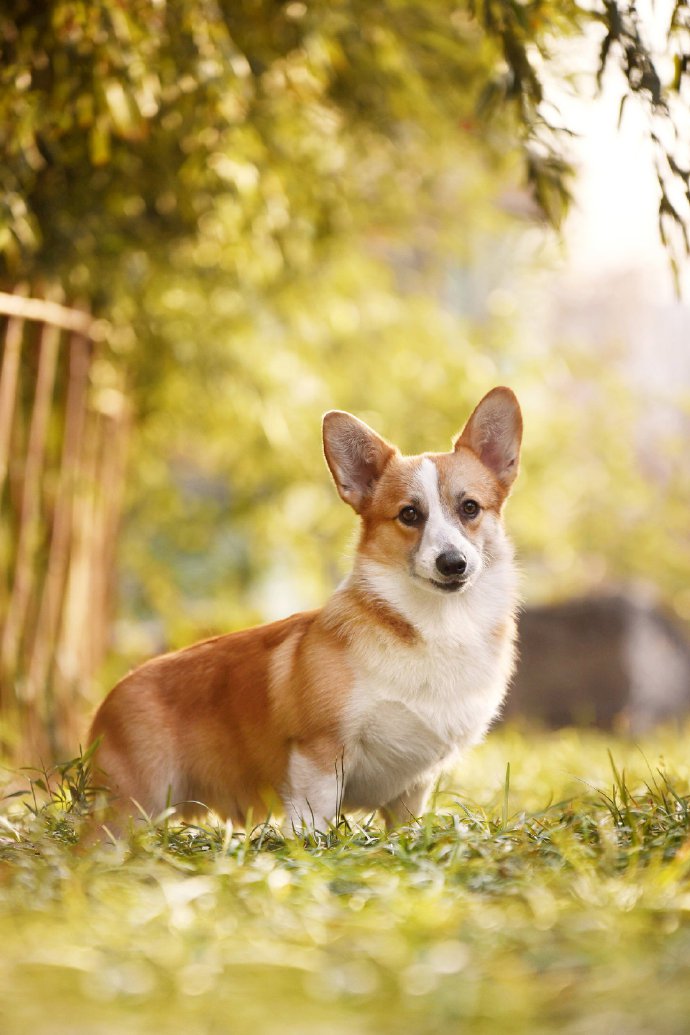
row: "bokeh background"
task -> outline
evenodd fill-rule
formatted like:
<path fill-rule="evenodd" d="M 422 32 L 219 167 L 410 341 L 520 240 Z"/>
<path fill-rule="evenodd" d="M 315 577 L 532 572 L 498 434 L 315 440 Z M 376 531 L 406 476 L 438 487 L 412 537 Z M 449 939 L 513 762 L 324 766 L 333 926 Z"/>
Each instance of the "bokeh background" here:
<path fill-rule="evenodd" d="M 0 250 L 2 257 L 0 404 L 0 730 L 5 758 L 73 755 L 94 704 L 131 665 L 161 650 L 321 603 L 348 567 L 354 517 L 338 500 L 321 456 L 320 417 L 329 408 L 349 409 L 408 452 L 444 449 L 482 394 L 499 382 L 513 386 L 525 412 L 524 465 L 506 516 L 521 562 L 525 600 L 537 604 L 607 590 L 649 594 L 685 625 L 690 625 L 690 471 L 690 315 L 682 295 L 688 194 L 687 15 L 679 7 L 490 2 L 201 0 L 40 4 L 14 0 L 0 12 Z"/>

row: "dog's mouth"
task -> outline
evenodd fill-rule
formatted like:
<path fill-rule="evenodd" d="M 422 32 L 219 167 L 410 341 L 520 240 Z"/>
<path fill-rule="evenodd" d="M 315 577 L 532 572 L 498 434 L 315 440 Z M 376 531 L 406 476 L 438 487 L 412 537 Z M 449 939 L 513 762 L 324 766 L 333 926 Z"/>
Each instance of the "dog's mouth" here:
<path fill-rule="evenodd" d="M 455 579 L 442 582 L 434 579 L 429 579 L 434 587 L 446 593 L 452 593 L 458 591 L 466 584 L 467 579 Z"/>
<path fill-rule="evenodd" d="M 459 591 L 466 587 L 469 581 L 469 577 L 465 576 L 440 580 L 428 577 L 423 580 L 435 590 L 438 590 L 446 594 L 451 594 Z"/>
<path fill-rule="evenodd" d="M 425 588 L 428 593 L 450 595 L 463 592 L 472 584 L 476 573 L 473 571 L 455 575 L 443 576 L 439 574 L 435 576 L 416 570 L 412 566 L 409 573 L 414 582 Z"/>

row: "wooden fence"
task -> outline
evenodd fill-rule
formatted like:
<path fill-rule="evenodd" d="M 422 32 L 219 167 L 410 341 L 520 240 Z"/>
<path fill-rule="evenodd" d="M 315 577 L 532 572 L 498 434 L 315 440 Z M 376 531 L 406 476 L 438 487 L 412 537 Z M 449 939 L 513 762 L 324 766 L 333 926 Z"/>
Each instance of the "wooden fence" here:
<path fill-rule="evenodd" d="M 114 551 L 121 508 L 127 435 L 129 423 L 121 372 L 109 357 L 102 324 L 83 311 L 60 304 L 55 298 L 30 298 L 22 288 L 0 297 L 0 754 L 48 761 L 77 752 L 95 676 L 105 653 L 113 585 Z"/>

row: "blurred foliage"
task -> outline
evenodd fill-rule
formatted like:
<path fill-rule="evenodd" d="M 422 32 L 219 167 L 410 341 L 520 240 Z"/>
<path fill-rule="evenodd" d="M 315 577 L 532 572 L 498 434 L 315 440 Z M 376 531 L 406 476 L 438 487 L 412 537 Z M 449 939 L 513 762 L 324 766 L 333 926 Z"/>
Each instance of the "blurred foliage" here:
<path fill-rule="evenodd" d="M 94 1032 L 143 1033 L 221 1032 L 311 1035 L 415 1032 L 422 1035 L 469 1030 L 484 1035 L 501 1033 L 683 1035 L 690 1007 L 690 773 L 684 739 L 675 731 L 658 732 L 639 745 L 572 730 L 548 735 L 505 728 L 491 735 L 436 796 L 435 812 L 387 836 L 372 819 L 355 821 L 301 842 L 263 826 L 246 835 L 213 823 L 145 829 L 114 848 L 75 848 L 79 828 L 74 806 L 82 791 L 78 765 L 64 768 L 51 797 L 41 792 L 47 778 L 30 773 L 31 793 L 6 804 L 0 817 L 0 1020 L 7 1035 L 86 1035 Z"/>
<path fill-rule="evenodd" d="M 469 141 L 486 127 L 474 115 L 479 96 L 500 62 L 500 49 L 467 10 L 450 3 L 282 3 L 271 0 L 182 0 L 173 5 L 157 2 L 51 3 L 39 6 L 20 0 L 5 6 L 0 23 L 4 79 L 1 116 L 5 207 L 3 250 L 9 272 L 22 269 L 27 258 L 38 255 L 42 269 L 66 273 L 73 290 L 87 290 L 94 301 L 112 298 L 113 284 L 98 279 L 118 271 L 126 255 L 134 264 L 122 274 L 137 282 L 173 242 L 187 241 L 196 266 L 239 278 L 240 286 L 264 287 L 288 268 L 293 278 L 313 260 L 316 246 L 362 225 L 399 226 L 406 217 L 416 217 L 419 200 L 455 163 L 438 159 L 448 142 L 454 159 L 477 150 Z M 496 159 L 515 132 L 515 114 L 507 111 L 480 145 Z"/>
<path fill-rule="evenodd" d="M 677 483 L 643 476 L 633 440 L 634 409 L 615 378 L 584 401 L 576 396 L 579 372 L 515 333 L 516 309 L 505 289 L 525 250 L 522 231 L 539 214 L 557 226 L 568 203 L 567 128 L 559 125 L 545 82 L 571 75 L 551 54 L 568 37 L 588 31 L 602 69 L 612 61 L 622 69 L 624 87 L 672 128 L 672 99 L 687 89 L 685 10 L 679 3 L 667 36 L 677 62 L 667 85 L 643 39 L 634 6 L 610 2 L 585 8 L 571 2 L 409 0 L 313 2 L 264 0 L 101 0 L 97 3 L 9 1 L 0 13 L 0 250 L 4 280 L 60 281 L 69 299 L 86 299 L 100 317 L 111 350 L 93 375 L 107 385 L 113 367 L 125 367 L 137 414 L 122 555 L 125 614 L 155 620 L 144 643 L 119 639 L 133 654 L 319 601 L 343 568 L 337 560 L 353 521 L 332 490 L 320 456 L 319 414 L 334 406 L 353 410 L 408 451 L 443 448 L 482 393 L 500 380 L 514 384 L 527 408 L 527 463 L 510 519 L 526 561 L 529 593 L 567 592 L 612 576 L 647 573 L 650 559 L 669 598 L 690 572 L 690 552 Z M 665 182 L 683 184 L 684 164 L 658 132 Z M 676 543 L 648 523 L 649 505 L 665 494 Z M 631 499 L 622 511 L 604 483 L 615 476 Z M 669 186 L 673 209 L 681 225 L 684 209 Z"/>
<path fill-rule="evenodd" d="M 671 100 L 684 93 L 690 73 L 689 18 L 686 3 L 676 0 L 667 28 L 667 50 L 673 58 L 673 76 L 664 84 L 660 62 L 646 41 L 636 5 L 608 0 L 590 7 L 567 0 L 485 0 L 478 2 L 391 0 L 373 5 L 360 0 L 304 3 L 299 0 L 138 0 L 134 3 L 10 0 L 0 14 L 0 127 L 1 169 L 0 252 L 10 275 L 51 271 L 98 303 L 112 299 L 113 285 L 101 279 L 119 269 L 123 255 L 138 251 L 159 259 L 170 242 L 196 235 L 209 217 L 200 266 L 216 267 L 221 255 L 213 232 L 219 197 L 235 237 L 272 255 L 259 261 L 265 277 L 284 264 L 301 267 L 321 239 L 336 236 L 363 212 L 369 226 L 373 204 L 380 227 L 417 214 L 420 197 L 429 202 L 431 186 L 469 150 L 494 159 L 517 146 L 526 181 L 548 219 L 557 224 L 567 201 L 568 164 L 562 153 L 562 133 L 545 81 L 550 73 L 567 80 L 569 71 L 552 62 L 552 51 L 561 39 L 600 24 L 599 77 L 613 61 L 623 71 L 624 99 L 633 94 L 672 127 Z M 688 191 L 687 157 L 651 126 L 664 170 Z M 683 227 L 683 219 L 660 171 L 661 213 Z M 232 274 L 238 255 L 223 255 L 223 267 Z M 136 279 L 144 272 L 137 264 L 128 274 Z"/>

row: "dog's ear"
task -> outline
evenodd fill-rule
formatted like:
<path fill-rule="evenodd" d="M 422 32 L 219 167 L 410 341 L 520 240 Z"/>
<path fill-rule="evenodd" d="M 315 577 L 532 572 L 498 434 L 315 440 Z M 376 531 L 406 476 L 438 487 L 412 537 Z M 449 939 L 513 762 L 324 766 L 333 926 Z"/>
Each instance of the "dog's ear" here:
<path fill-rule="evenodd" d="M 518 473 L 520 447 L 522 436 L 522 418 L 519 403 L 513 392 L 508 387 L 496 387 L 483 398 L 473 412 L 463 430 L 454 443 L 454 448 L 469 447 L 495 475 L 506 491 L 510 489 Z"/>
<path fill-rule="evenodd" d="M 323 442 L 325 457 L 340 495 L 357 513 L 361 513 L 387 463 L 396 450 L 363 422 L 346 412 L 333 410 L 326 413 L 323 419 Z"/>

